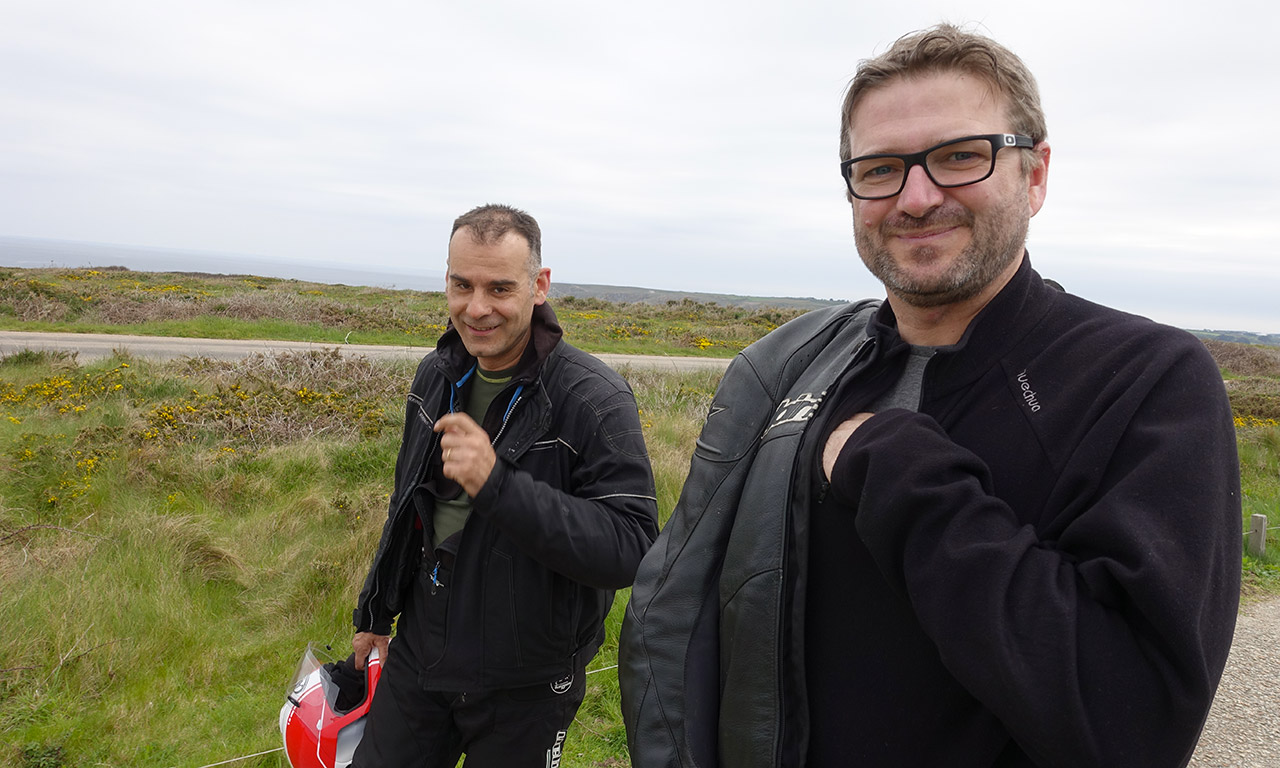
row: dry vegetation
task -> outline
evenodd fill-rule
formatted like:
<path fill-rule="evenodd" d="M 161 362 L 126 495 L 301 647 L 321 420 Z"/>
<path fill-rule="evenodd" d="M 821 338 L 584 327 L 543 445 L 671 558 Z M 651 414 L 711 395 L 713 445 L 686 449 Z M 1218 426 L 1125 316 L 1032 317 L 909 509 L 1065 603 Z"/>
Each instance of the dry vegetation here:
<path fill-rule="evenodd" d="M 1206 339 L 1205 344 L 1224 373 L 1226 385 L 1238 425 L 1259 423 L 1265 425 L 1269 422 L 1273 426 L 1280 421 L 1280 348 L 1266 347 Z"/>

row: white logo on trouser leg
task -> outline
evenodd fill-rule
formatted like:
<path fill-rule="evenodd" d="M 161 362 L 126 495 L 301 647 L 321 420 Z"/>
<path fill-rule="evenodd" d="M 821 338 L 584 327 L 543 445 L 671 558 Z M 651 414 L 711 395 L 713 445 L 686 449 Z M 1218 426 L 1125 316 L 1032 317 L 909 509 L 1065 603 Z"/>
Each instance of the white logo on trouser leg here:
<path fill-rule="evenodd" d="M 566 731 L 557 731 L 556 740 L 551 749 L 547 750 L 546 763 L 547 768 L 559 768 L 562 754 L 562 746 L 566 736 Z"/>

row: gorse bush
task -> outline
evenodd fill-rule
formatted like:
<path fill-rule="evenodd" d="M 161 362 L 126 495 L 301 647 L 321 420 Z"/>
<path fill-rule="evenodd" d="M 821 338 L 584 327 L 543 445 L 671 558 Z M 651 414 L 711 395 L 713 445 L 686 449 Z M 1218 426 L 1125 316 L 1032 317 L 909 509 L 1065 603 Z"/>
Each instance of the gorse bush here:
<path fill-rule="evenodd" d="M 1237 427 L 1274 427 L 1280 424 L 1280 349 L 1206 339 L 1205 344 L 1226 376 L 1226 384 L 1231 400 Z"/>
<path fill-rule="evenodd" d="M 1280 349 L 1214 340 L 1204 340 L 1204 344 L 1220 367 L 1226 374 L 1236 377 L 1264 377 L 1273 378 L 1280 377 Z"/>
<path fill-rule="evenodd" d="M 373 365 L 365 358 L 345 358 L 335 350 L 290 354 L 256 355 L 230 363 L 200 358 L 184 362 L 179 371 L 201 387 L 153 407 L 145 416 L 146 426 L 141 433 L 142 440 L 181 441 L 199 437 L 224 444 L 267 445 L 291 442 L 330 433 L 342 438 L 373 437 L 389 426 L 388 415 L 382 411 L 387 399 L 406 387 L 406 372 Z"/>

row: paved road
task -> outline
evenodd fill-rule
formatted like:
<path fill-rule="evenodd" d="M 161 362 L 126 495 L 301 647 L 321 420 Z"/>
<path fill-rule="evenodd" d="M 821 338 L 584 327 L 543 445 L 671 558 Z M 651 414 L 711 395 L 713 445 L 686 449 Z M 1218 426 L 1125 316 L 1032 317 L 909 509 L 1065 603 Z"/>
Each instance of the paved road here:
<path fill-rule="evenodd" d="M 167 359 L 189 356 L 202 356 L 217 359 L 239 359 L 254 353 L 338 349 L 343 355 L 361 355 L 375 359 L 420 359 L 429 351 L 428 347 L 343 344 L 258 340 L 231 340 L 97 334 L 57 333 L 39 333 L 16 331 L 0 331 L 0 355 L 8 355 L 25 349 L 75 351 L 82 363 L 107 357 L 118 349 L 137 357 Z M 623 366 L 681 371 L 702 370 L 724 370 L 729 360 L 696 357 L 599 354 L 599 358 L 615 368 Z"/>
<path fill-rule="evenodd" d="M 1273 598 L 1267 601 L 1246 605 L 1238 619 L 1234 641 L 1223 677 L 1198 746 L 1188 768 L 1280 768 L 1280 599 Z"/>

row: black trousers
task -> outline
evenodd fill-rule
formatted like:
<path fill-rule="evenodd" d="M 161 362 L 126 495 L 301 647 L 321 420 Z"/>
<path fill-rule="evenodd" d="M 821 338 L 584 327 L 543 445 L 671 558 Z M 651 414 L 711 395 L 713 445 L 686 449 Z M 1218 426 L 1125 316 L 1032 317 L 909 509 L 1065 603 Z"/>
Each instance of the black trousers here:
<path fill-rule="evenodd" d="M 578 669 L 570 679 L 525 687 L 487 691 L 453 692 L 426 690 L 420 682 L 420 669 L 408 637 L 399 634 L 392 642 L 351 768 L 454 768 L 462 754 L 467 754 L 465 768 L 546 768 L 559 765 L 566 733 L 582 701 L 586 689 L 585 670 Z M 431 614 L 426 593 L 412 596 L 401 620 L 402 630 L 427 631 L 423 621 Z M 421 578 L 415 587 L 422 588 Z"/>
<path fill-rule="evenodd" d="M 544 768 L 559 764 L 567 729 L 582 701 L 585 690 L 585 674 L 577 673 L 567 692 L 556 694 L 551 684 L 477 693 L 423 691 L 416 683 L 417 675 L 389 674 L 394 672 L 395 654 L 391 652 L 372 704 L 363 737 L 350 768 L 454 768 L 463 752 L 467 755 L 466 768 L 514 767 Z"/>

